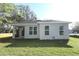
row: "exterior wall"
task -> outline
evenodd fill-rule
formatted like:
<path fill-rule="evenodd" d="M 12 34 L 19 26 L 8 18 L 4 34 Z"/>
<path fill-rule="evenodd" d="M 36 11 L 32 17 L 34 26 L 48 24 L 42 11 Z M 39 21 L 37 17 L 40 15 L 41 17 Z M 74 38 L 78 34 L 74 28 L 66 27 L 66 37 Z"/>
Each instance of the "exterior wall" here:
<path fill-rule="evenodd" d="M 63 24 L 58 25 L 58 28 L 60 26 L 64 26 L 64 35 L 58 35 L 58 38 L 63 39 L 69 39 L 69 31 L 68 24 L 67 23 L 63 23 Z M 59 32 L 58 31 L 58 33 L 59 33 Z"/>
<path fill-rule="evenodd" d="M 68 24 L 66 23 L 40 23 L 40 27 L 39 25 L 40 29 L 40 33 L 39 31 L 40 35 L 40 38 L 41 40 L 46 39 L 51 39 L 49 40 L 58 39 L 68 39 L 69 35 L 67 34 L 69 33 L 68 30 Z M 64 35 L 59 35 L 59 28 L 60 26 L 64 26 Z M 49 35 L 45 35 L 45 26 L 49 26 Z"/>
<path fill-rule="evenodd" d="M 48 23 L 50 22 L 46 23 L 42 22 L 44 23 L 32 23 L 20 24 L 16 24 L 16 26 L 25 26 L 25 31 L 24 35 L 25 33 L 24 38 L 30 39 L 31 37 L 32 39 L 35 38 L 39 38 L 41 40 L 45 39 L 43 40 L 47 39 L 51 40 L 58 39 L 68 39 L 69 37 L 68 23 Z M 29 35 L 29 27 L 33 27 L 36 26 L 37 28 L 37 35 Z M 64 26 L 64 35 L 59 35 L 59 28 L 60 26 Z M 49 26 L 49 35 L 45 35 L 45 26 Z M 15 27 L 15 24 L 14 25 Z M 14 36 L 13 37 L 14 39 Z"/>
<path fill-rule="evenodd" d="M 39 28 L 37 23 L 27 23 L 25 26 L 25 38 L 29 39 L 32 38 L 32 39 L 35 38 L 39 38 L 39 32 L 38 28 Z M 29 35 L 29 27 L 33 27 L 36 26 L 37 28 L 37 35 Z"/>

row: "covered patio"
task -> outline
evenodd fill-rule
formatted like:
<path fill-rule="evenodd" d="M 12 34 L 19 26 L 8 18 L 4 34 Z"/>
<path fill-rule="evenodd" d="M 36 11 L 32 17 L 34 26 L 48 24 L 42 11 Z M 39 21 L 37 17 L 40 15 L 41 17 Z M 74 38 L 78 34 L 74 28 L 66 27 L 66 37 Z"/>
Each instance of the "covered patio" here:
<path fill-rule="evenodd" d="M 13 38 L 24 38 L 25 28 L 25 26 L 17 25 L 13 25 L 14 29 L 13 30 Z"/>

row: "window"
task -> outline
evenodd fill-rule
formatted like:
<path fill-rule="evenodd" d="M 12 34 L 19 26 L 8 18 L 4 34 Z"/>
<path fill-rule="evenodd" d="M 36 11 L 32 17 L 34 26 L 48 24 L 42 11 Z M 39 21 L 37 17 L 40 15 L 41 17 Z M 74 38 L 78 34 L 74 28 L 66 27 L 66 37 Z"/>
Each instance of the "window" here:
<path fill-rule="evenodd" d="M 29 34 L 32 35 L 33 33 L 33 27 L 29 27 Z"/>
<path fill-rule="evenodd" d="M 37 27 L 29 27 L 29 34 L 32 35 L 37 35 Z"/>
<path fill-rule="evenodd" d="M 64 35 L 64 26 L 60 26 L 59 30 L 59 34 L 62 35 Z"/>
<path fill-rule="evenodd" d="M 63 26 L 60 26 L 60 30 L 63 30 Z"/>
<path fill-rule="evenodd" d="M 37 35 L 37 27 L 34 27 L 34 35 Z"/>
<path fill-rule="evenodd" d="M 45 26 L 45 35 L 49 35 L 49 26 Z"/>
<path fill-rule="evenodd" d="M 64 31 L 60 31 L 60 35 L 64 35 Z"/>

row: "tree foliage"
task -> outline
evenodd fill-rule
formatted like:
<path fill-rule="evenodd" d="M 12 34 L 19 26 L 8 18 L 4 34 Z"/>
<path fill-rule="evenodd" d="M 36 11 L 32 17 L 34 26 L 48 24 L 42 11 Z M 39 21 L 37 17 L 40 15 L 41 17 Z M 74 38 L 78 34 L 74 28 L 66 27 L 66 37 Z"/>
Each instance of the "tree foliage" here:
<path fill-rule="evenodd" d="M 16 10 L 14 12 L 14 16 L 18 22 L 18 17 L 20 22 L 20 20 L 36 20 L 37 19 L 35 14 L 29 7 L 29 6 L 22 5 L 18 5 L 18 7 L 16 4 Z"/>
<path fill-rule="evenodd" d="M 7 22 L 5 23 L 9 23 L 10 19 L 11 18 L 7 19 L 9 17 L 11 17 L 11 15 L 14 9 L 15 9 L 15 5 L 14 4 L 6 3 L 0 3 L 0 14 L 2 14 L 0 17 L 1 18 L 2 16 L 2 20 L 0 19 L 1 22 L 3 23 Z"/>
<path fill-rule="evenodd" d="M 1 12 L 10 13 L 15 9 L 15 5 L 11 3 L 0 3 L 0 10 Z"/>
<path fill-rule="evenodd" d="M 73 32 L 75 32 L 79 33 L 79 22 L 76 22 L 74 27 L 72 28 Z"/>
<path fill-rule="evenodd" d="M 20 5 L 22 4 L 18 5 L 17 5 L 10 3 L 0 3 L 0 25 L 4 27 L 5 23 L 8 27 L 8 23 L 10 25 L 12 23 L 26 20 L 31 20 L 32 21 L 37 19 L 35 13 L 28 7 L 30 6 L 25 5 Z"/>

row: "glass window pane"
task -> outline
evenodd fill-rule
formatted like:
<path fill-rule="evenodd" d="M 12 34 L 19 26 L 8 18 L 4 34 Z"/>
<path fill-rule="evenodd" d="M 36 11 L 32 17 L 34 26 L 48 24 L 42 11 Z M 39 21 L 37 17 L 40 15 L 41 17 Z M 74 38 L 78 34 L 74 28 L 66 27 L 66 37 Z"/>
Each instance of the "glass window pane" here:
<path fill-rule="evenodd" d="M 45 35 L 49 35 L 49 31 L 45 31 Z"/>
<path fill-rule="evenodd" d="M 49 26 L 45 26 L 45 30 L 49 30 Z"/>
<path fill-rule="evenodd" d="M 33 28 L 34 27 L 29 27 L 29 30 L 32 30 Z"/>
<path fill-rule="evenodd" d="M 37 27 L 34 27 L 34 32 L 36 30 L 37 32 Z"/>
<path fill-rule="evenodd" d="M 60 28 L 58 29 L 63 30 L 64 28 L 64 26 L 60 26 Z"/>
<path fill-rule="evenodd" d="M 32 35 L 33 34 L 32 31 L 29 31 L 29 34 Z"/>
<path fill-rule="evenodd" d="M 64 31 L 60 31 L 60 35 L 64 35 Z"/>
<path fill-rule="evenodd" d="M 38 34 L 37 33 L 37 31 L 34 31 L 34 35 Z"/>
<path fill-rule="evenodd" d="M 34 35 L 38 34 L 37 33 L 37 27 L 34 27 Z"/>
<path fill-rule="evenodd" d="M 34 34 L 32 33 L 33 27 L 29 27 L 29 35 L 30 35 Z"/>

